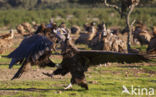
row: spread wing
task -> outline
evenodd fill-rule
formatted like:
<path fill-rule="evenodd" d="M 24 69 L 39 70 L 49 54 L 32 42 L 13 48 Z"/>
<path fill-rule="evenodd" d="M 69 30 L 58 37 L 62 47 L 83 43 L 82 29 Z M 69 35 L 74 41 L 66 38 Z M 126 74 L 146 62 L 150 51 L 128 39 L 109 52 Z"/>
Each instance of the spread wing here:
<path fill-rule="evenodd" d="M 90 64 L 94 65 L 103 64 L 109 62 L 125 63 L 132 63 L 141 62 L 145 61 L 145 62 L 149 60 L 147 59 L 143 56 L 138 54 L 128 53 L 124 53 L 112 52 L 108 52 L 97 50 L 86 51 L 88 50 L 84 51 L 86 50 L 82 51 L 79 51 L 78 55 L 80 55 L 87 63 L 88 61 L 89 66 Z"/>
<path fill-rule="evenodd" d="M 16 64 L 20 61 L 24 61 L 17 58 L 12 58 L 12 59 L 9 65 L 9 69 L 11 69 L 12 68 L 14 64 Z"/>
<path fill-rule="evenodd" d="M 23 40 L 19 46 L 18 48 L 17 48 L 11 53 L 6 57 L 11 58 L 12 58 L 12 60 L 9 66 L 11 68 L 14 64 L 18 63 L 18 62 L 28 58 L 31 58 L 34 62 L 40 58 L 41 56 L 46 55 L 44 54 L 48 52 L 46 51 L 51 51 L 52 43 L 52 42 L 45 37 L 40 35 L 34 35 L 30 37 Z"/>

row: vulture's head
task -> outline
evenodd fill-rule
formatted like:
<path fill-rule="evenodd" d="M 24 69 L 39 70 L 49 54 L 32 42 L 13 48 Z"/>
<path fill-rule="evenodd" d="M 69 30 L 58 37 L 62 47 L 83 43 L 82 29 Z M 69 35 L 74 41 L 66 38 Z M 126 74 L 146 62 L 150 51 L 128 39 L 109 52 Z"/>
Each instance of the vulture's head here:
<path fill-rule="evenodd" d="M 67 33 L 65 36 L 66 40 L 65 38 L 65 42 L 64 40 L 61 44 L 62 55 L 65 56 L 73 56 L 77 51 L 77 49 L 72 42 L 72 40 L 70 36 L 70 33 Z"/>
<path fill-rule="evenodd" d="M 46 26 L 44 26 L 46 25 L 42 23 L 37 29 L 38 30 L 34 33 L 37 34 L 41 34 L 41 35 L 45 33 Z"/>

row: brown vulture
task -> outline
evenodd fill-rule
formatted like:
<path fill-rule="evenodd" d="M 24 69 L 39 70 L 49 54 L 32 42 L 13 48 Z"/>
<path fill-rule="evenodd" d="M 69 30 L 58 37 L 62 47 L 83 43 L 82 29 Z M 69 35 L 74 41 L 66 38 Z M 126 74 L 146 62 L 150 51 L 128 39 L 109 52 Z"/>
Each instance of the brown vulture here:
<path fill-rule="evenodd" d="M 46 25 L 45 24 L 41 24 L 37 29 L 38 30 L 34 33 L 36 34 L 40 33 L 45 34 Z"/>
<path fill-rule="evenodd" d="M 145 61 L 146 62 L 149 60 L 143 56 L 138 54 L 128 53 L 110 52 L 108 52 L 100 50 L 79 50 L 73 45 L 71 43 L 69 39 L 66 39 L 63 45 L 62 46 L 62 50 L 63 60 L 59 65 L 59 66 L 52 74 L 48 73 L 43 73 L 46 75 L 50 77 L 52 77 L 54 75 L 61 75 L 63 76 L 67 74 L 68 73 L 70 73 L 72 77 L 71 80 L 71 82 L 65 89 L 71 88 L 72 86 L 72 84 L 77 84 L 86 89 L 88 89 L 88 86 L 85 79 L 85 74 L 84 74 L 90 66 L 95 65 L 103 64 L 109 62 L 126 63 L 132 63 Z"/>
<path fill-rule="evenodd" d="M 10 63 L 9 68 L 12 68 L 14 64 L 18 63 L 18 62 L 22 63 L 22 65 L 12 79 L 12 80 L 18 78 L 22 75 L 23 72 L 27 71 L 29 66 L 32 65 L 37 65 L 41 67 L 49 66 L 54 67 L 55 65 L 49 58 L 51 54 L 51 50 L 53 49 L 53 44 L 47 37 L 39 35 L 33 35 L 33 36 L 26 38 L 22 41 L 18 48 L 17 48 L 11 53 L 6 57 L 11 58 L 12 58 L 11 62 Z"/>
<path fill-rule="evenodd" d="M 0 39 L 10 39 L 14 38 L 14 34 L 15 34 L 13 30 L 11 28 L 10 33 L 0 36 Z"/>
<path fill-rule="evenodd" d="M 156 54 L 156 36 L 154 37 L 150 40 L 150 41 L 148 45 L 147 52 L 147 53 Z"/>

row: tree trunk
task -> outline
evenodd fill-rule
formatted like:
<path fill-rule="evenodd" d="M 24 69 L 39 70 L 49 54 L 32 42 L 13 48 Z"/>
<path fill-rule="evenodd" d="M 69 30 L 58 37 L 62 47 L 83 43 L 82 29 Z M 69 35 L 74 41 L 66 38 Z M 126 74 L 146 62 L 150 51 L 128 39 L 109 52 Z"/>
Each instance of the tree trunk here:
<path fill-rule="evenodd" d="M 129 12 L 128 13 L 126 17 L 126 23 L 128 30 L 127 44 L 128 53 L 130 48 L 131 50 L 131 42 L 133 41 L 132 32 L 132 27 L 130 23 L 130 16 L 135 7 L 135 5 L 132 5 Z"/>

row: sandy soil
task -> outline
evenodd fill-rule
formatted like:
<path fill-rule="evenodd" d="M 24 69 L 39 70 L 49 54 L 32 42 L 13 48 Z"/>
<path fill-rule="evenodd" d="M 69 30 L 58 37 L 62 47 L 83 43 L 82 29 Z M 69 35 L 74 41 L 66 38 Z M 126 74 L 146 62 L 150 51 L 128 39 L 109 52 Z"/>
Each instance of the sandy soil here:
<path fill-rule="evenodd" d="M 45 73 L 51 73 L 57 68 L 30 68 L 30 70 L 26 72 L 24 72 L 20 78 L 16 80 L 44 80 L 49 78 L 51 78 L 46 76 L 42 73 L 44 72 Z M 139 73 L 148 73 L 153 75 L 154 74 L 155 76 L 156 72 L 152 72 L 142 69 L 138 69 L 137 66 L 140 66 L 145 65 L 143 66 L 151 65 L 155 65 L 155 63 L 138 63 L 138 65 L 134 66 L 136 65 L 130 64 L 125 65 L 123 64 L 117 64 L 115 63 L 111 64 L 111 62 L 109 66 L 108 64 L 107 67 L 115 65 L 116 67 L 116 65 L 120 67 L 118 68 L 129 68 L 129 69 L 125 71 L 125 76 L 127 76 L 127 74 L 131 73 L 133 75 L 137 77 Z M 17 69 L 11 68 L 13 69 L 0 68 L 0 81 L 10 80 L 14 75 L 17 72 L 18 68 Z M 103 65 L 101 66 L 96 66 L 89 68 L 87 73 L 85 74 L 87 75 L 91 75 L 88 73 L 92 72 L 96 72 L 92 69 L 95 68 L 105 68 L 105 66 Z M 118 71 L 114 71 L 108 70 L 110 71 L 104 70 L 106 71 L 101 70 L 100 72 L 104 74 L 108 72 L 111 73 L 115 74 L 119 74 L 122 72 Z M 54 78 L 61 79 L 64 77 L 62 76 L 57 75 L 59 76 L 54 76 Z M 69 77 L 70 74 L 69 74 L 65 77 Z"/>
<path fill-rule="evenodd" d="M 48 78 L 51 78 L 49 77 L 48 77 L 41 73 L 44 73 L 42 72 L 47 73 L 48 72 L 49 73 L 53 72 L 54 69 L 47 68 L 45 69 L 31 69 L 28 71 L 23 73 L 21 77 L 18 79 L 16 80 L 44 80 Z M 17 71 L 19 69 L 0 69 L 0 81 L 10 80 L 14 75 Z M 60 76 L 55 76 L 55 78 L 63 78 Z"/>

